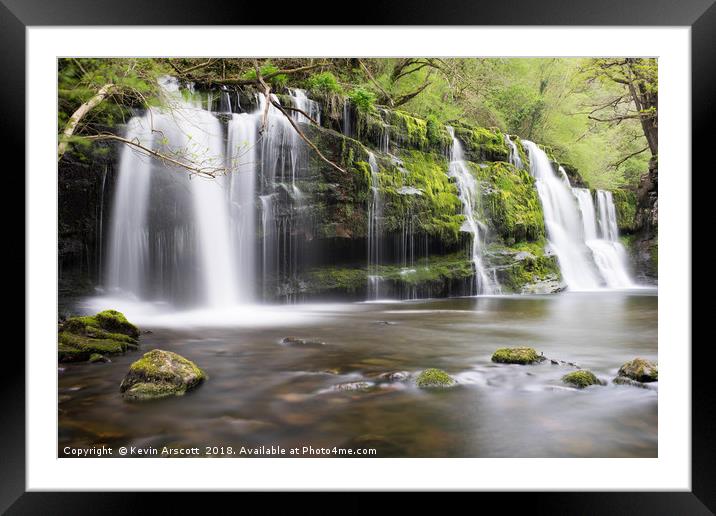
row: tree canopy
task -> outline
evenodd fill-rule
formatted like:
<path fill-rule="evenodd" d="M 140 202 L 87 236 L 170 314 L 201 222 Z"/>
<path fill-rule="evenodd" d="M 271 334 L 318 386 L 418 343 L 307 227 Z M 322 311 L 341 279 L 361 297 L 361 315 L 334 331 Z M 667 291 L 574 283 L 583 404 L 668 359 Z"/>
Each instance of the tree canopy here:
<path fill-rule="evenodd" d="M 371 58 L 328 59 L 314 58 L 247 59 L 217 58 L 164 58 L 60 59 L 58 67 L 58 131 L 60 138 L 59 158 L 67 145 L 81 145 L 101 137 L 103 131 L 127 119 L 133 109 L 156 105 L 161 101 L 156 79 L 163 75 L 173 75 L 202 86 L 255 87 L 261 92 L 276 92 L 288 86 L 304 87 L 320 95 L 350 98 L 359 111 L 368 112 L 381 105 L 402 110 L 433 121 L 448 123 L 464 120 L 487 127 L 493 127 L 548 146 L 558 160 L 575 166 L 593 188 L 634 187 L 648 167 L 648 160 L 657 155 L 658 102 L 657 63 L 655 59 L 633 58 L 606 59 L 584 58 L 411 58 Z"/>

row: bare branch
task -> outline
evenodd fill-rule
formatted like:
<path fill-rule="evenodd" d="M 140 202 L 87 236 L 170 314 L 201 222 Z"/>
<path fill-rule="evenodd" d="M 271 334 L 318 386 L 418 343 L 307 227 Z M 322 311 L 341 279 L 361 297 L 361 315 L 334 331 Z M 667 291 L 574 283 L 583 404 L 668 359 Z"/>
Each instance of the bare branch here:
<path fill-rule="evenodd" d="M 60 137 L 60 141 L 58 145 L 58 162 L 67 150 L 68 139 L 72 137 L 80 121 L 95 107 L 102 102 L 105 98 L 116 90 L 116 85 L 109 83 L 101 87 L 97 93 L 91 98 L 80 106 L 73 114 L 68 121 Z"/>
<path fill-rule="evenodd" d="M 642 149 L 628 155 L 616 162 L 609 165 L 609 167 L 616 168 L 631 158 L 640 154 L 650 149 L 650 147 L 648 146 L 643 148 Z"/>
<path fill-rule="evenodd" d="M 97 135 L 83 136 L 81 137 L 94 141 L 117 141 L 135 148 L 152 157 L 156 158 L 165 163 L 183 168 L 197 175 L 207 178 L 214 178 L 221 174 L 226 173 L 226 169 L 219 167 L 199 167 L 190 163 L 184 162 L 156 150 L 147 147 L 143 145 L 137 140 L 132 140 L 109 133 L 104 133 Z"/>

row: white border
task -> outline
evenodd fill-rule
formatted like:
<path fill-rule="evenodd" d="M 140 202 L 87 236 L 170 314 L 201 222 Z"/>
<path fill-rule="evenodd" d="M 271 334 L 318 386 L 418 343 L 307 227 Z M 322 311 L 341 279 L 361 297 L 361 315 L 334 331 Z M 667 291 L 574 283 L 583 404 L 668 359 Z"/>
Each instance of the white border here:
<path fill-rule="evenodd" d="M 479 28 L 475 27 L 433 28 L 80 28 L 32 27 L 27 30 L 27 272 L 27 490 L 332 489 L 372 489 L 597 490 L 690 490 L 690 358 L 690 121 L 690 28 Z M 56 58 L 60 56 L 318 56 L 344 56 L 655 56 L 659 57 L 660 135 L 660 262 L 659 359 L 659 459 L 259 459 L 250 461 L 205 459 L 145 459 L 140 462 L 114 459 L 57 459 L 56 386 L 56 235 Z"/>

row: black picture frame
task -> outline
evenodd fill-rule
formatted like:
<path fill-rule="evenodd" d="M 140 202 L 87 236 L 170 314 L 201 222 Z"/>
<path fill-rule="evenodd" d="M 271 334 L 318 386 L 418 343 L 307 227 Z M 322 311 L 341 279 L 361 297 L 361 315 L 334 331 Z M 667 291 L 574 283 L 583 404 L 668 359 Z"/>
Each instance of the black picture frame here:
<path fill-rule="evenodd" d="M 692 122 L 692 169 L 714 173 L 713 162 L 706 152 L 714 140 L 716 107 L 716 0 L 541 0 L 505 0 L 488 4 L 463 1 L 440 2 L 395 0 L 374 9 L 364 6 L 341 19 L 353 25 L 428 25 L 677 26 L 691 26 Z M 16 170 L 24 169 L 25 131 L 25 86 L 26 48 L 25 31 L 28 26 L 59 25 L 281 25 L 285 18 L 268 18 L 264 3 L 208 0 L 199 6 L 186 0 L 154 1 L 125 0 L 120 3 L 101 0 L 0 0 L 0 28 L 2 84 L 0 95 L 4 146 L 15 150 Z M 692 488 L 691 492 L 533 493 L 480 493 L 501 506 L 508 495 L 510 508 L 523 506 L 536 513 L 565 514 L 712 514 L 716 509 L 716 440 L 712 436 L 715 408 L 712 393 L 713 368 L 711 338 L 692 344 Z M 117 514 L 138 509 L 141 495 L 132 493 L 28 493 L 25 489 L 25 352 L 19 345 L 6 342 L 2 360 L 14 366 L 4 368 L 0 385 L 3 418 L 0 427 L 0 510 L 13 514 L 55 513 L 80 514 Z M 335 3 L 313 2 L 289 21 L 314 25 L 318 22 L 317 13 L 337 12 Z M 189 508 L 185 495 L 161 494 L 163 513 L 183 512 Z M 8 265 L 18 271 L 27 258 L 17 244 L 17 251 Z M 261 503 L 271 499 L 263 495 L 243 502 Z M 378 508 L 372 503 L 358 502 L 353 508 Z M 24 190 L 24 183 L 16 173 L 17 191 Z M 681 346 L 686 352 L 691 342 L 663 343 Z M 333 21 L 322 20 L 323 24 L 338 25 Z M 685 169 L 677 173 L 689 173 L 685 158 Z M 697 257 L 693 270 L 699 270 Z M 225 496 L 214 499 L 221 504 Z"/>

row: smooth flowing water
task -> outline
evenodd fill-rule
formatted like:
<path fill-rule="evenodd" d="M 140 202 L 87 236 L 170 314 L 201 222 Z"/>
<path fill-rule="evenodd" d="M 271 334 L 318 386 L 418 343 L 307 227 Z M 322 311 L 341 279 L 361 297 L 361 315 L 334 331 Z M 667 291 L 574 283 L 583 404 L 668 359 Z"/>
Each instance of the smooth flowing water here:
<path fill-rule="evenodd" d="M 121 446 L 255 446 L 375 447 L 379 456 L 439 457 L 657 457 L 657 383 L 644 388 L 610 383 L 621 364 L 637 356 L 657 360 L 657 291 L 641 290 L 532 296 L 507 296 L 358 304 L 259 306 L 237 310 L 156 314 L 140 306 L 117 306 L 144 329 L 154 332 L 141 336 L 141 351 L 115 357 L 110 364 L 61 364 L 59 376 L 59 447 L 96 445 Z M 183 397 L 143 403 L 124 402 L 118 387 L 129 366 L 143 352 L 156 348 L 174 351 L 196 362 L 211 377 L 204 385 Z M 496 348 L 522 345 L 532 346 L 549 358 L 572 363 L 592 371 L 608 385 L 578 390 L 564 386 L 559 379 L 575 367 L 547 362 L 530 366 L 494 364 L 489 359 Z M 414 374 L 428 367 L 443 368 L 460 382 L 457 387 L 439 391 L 421 390 L 413 385 Z M 315 346 L 295 347 L 280 344 L 287 335 L 324 342 Z M 381 373 L 405 370 L 412 378 L 404 382 L 384 382 Z M 115 300 L 94 300 L 87 312 L 116 305 Z M 364 390 L 343 390 L 336 385 L 365 381 Z"/>
<path fill-rule="evenodd" d="M 380 286 L 382 279 L 378 273 L 377 268 L 382 262 L 382 241 L 383 237 L 382 224 L 383 215 L 382 198 L 380 190 L 377 161 L 374 154 L 370 152 L 368 161 L 371 171 L 371 195 L 369 196 L 368 217 L 368 298 L 374 300 L 380 298 Z"/>
<path fill-rule="evenodd" d="M 575 197 L 572 192 L 568 182 L 564 182 L 564 177 L 558 177 L 546 153 L 531 141 L 522 141 L 529 153 L 531 174 L 535 177 L 537 190 L 542 204 L 549 243 L 557 256 L 564 281 L 571 290 L 594 290 L 599 288 L 602 283 L 592 260 L 590 250 L 585 244 L 583 224 Z"/>
<path fill-rule="evenodd" d="M 452 127 L 447 127 L 452 139 L 452 144 L 449 168 L 449 176 L 455 179 L 458 191 L 458 195 L 463 207 L 464 222 L 461 229 L 471 235 L 470 255 L 475 271 L 475 294 L 491 294 L 499 291 L 499 285 L 487 275 L 482 259 L 482 235 L 486 229 L 484 224 L 479 219 L 476 212 L 479 195 L 477 182 L 475 178 L 470 172 L 464 159 L 461 141 L 456 138 Z"/>

